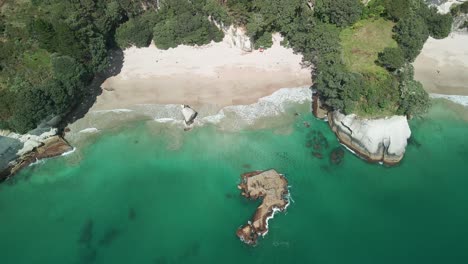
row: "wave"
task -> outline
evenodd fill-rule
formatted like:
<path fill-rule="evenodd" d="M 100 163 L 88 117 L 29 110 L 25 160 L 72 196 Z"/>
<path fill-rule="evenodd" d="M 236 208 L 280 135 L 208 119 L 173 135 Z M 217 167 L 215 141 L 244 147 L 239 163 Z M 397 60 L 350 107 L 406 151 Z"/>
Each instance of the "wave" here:
<path fill-rule="evenodd" d="M 99 132 L 99 129 L 92 127 L 90 128 L 88 128 L 80 130 L 79 133 L 95 133 Z"/>
<path fill-rule="evenodd" d="M 192 127 L 198 127 L 209 125 L 214 125 L 219 128 L 227 130 L 237 130 L 248 127 L 254 126 L 259 120 L 267 118 L 279 116 L 295 110 L 299 106 L 312 101 L 312 90 L 308 87 L 299 87 L 295 88 L 282 88 L 270 95 L 259 99 L 258 102 L 248 105 L 237 105 L 224 107 L 220 110 L 214 106 L 205 105 L 195 109 L 199 114 Z M 169 104 L 165 105 L 151 104 L 139 104 L 133 108 L 135 112 L 149 117 L 154 121 L 158 123 L 180 127 L 185 127 L 184 118 L 181 112 L 179 104 Z"/>
<path fill-rule="evenodd" d="M 444 99 L 449 100 L 455 103 L 460 104 L 466 107 L 468 107 L 468 96 L 454 95 L 448 95 L 431 93 L 430 96 L 431 98 L 436 99 Z"/>
<path fill-rule="evenodd" d="M 297 88 L 283 88 L 266 97 L 260 98 L 258 102 L 248 105 L 238 105 L 225 107 L 215 114 L 201 117 L 195 121 L 195 125 L 199 125 L 211 124 L 223 126 L 229 125 L 229 127 L 236 129 L 253 125 L 262 118 L 275 117 L 287 113 L 292 108 L 298 105 L 311 102 L 312 98 L 312 90 L 308 87 L 301 87 Z"/>
<path fill-rule="evenodd" d="M 36 161 L 29 164 L 29 168 L 30 167 L 37 165 L 46 163 L 45 162 L 45 159 L 36 159 Z"/>
<path fill-rule="evenodd" d="M 76 148 L 73 148 L 72 150 L 62 153 L 61 156 L 67 156 L 75 152 L 76 150 Z"/>
<path fill-rule="evenodd" d="M 133 110 L 129 109 L 114 109 L 110 110 L 102 110 L 92 111 L 95 113 L 124 113 L 133 112 Z"/>

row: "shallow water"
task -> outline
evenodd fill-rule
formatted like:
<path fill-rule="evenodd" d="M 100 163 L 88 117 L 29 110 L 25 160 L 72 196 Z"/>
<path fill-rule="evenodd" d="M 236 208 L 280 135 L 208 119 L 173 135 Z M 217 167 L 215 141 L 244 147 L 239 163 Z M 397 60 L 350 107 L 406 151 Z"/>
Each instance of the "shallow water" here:
<path fill-rule="evenodd" d="M 49 160 L 25 170 L 12 180 L 0 185 L 0 263 L 10 264 L 55 263 L 324 263 L 468 263 L 468 137 L 468 124 L 443 103 L 435 104 L 427 118 L 412 121 L 413 138 L 401 165 L 391 168 L 366 163 L 346 151 L 341 165 L 331 164 L 328 154 L 340 145 L 324 122 L 316 120 L 305 112 L 292 123 L 266 129 L 235 132 L 220 131 L 209 125 L 186 133 L 176 132 L 180 128 L 143 121 L 101 135 L 85 148 L 68 156 Z M 270 232 L 253 248 L 242 244 L 235 235 L 236 229 L 251 217 L 259 202 L 248 201 L 240 196 L 236 186 L 242 172 L 274 168 L 288 177 L 293 202 L 285 214 L 279 213 L 270 223 Z M 318 133 L 323 133 L 327 143 L 322 140 L 322 159 L 314 157 L 309 142 Z M 303 125 L 304 120 L 311 124 L 310 129 Z"/>

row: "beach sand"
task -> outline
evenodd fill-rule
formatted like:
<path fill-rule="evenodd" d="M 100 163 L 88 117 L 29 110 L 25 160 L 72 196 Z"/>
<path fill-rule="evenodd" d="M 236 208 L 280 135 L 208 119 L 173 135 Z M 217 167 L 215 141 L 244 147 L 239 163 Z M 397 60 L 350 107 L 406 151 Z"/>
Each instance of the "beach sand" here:
<path fill-rule="evenodd" d="M 219 109 L 231 105 L 241 105 L 254 103 L 260 98 L 271 94 L 281 88 L 307 86 L 312 84 L 310 68 L 301 66 L 302 55 L 294 54 L 293 50 L 280 46 L 281 37 L 275 34 L 273 47 L 262 52 L 256 50 L 252 52 L 245 52 L 238 48 L 232 47 L 225 41 L 218 43 L 213 43 L 200 47 L 180 46 L 176 48 L 167 50 L 159 50 L 153 45 L 147 48 L 130 48 L 124 51 L 124 62 L 121 72 L 117 75 L 106 80 L 102 85 L 103 93 L 98 98 L 91 111 L 127 108 L 142 104 L 188 104 L 193 106 L 212 105 Z"/>
<path fill-rule="evenodd" d="M 450 37 L 440 40 L 429 38 L 426 42 L 422 51 L 414 63 L 415 71 L 415 79 L 421 82 L 426 90 L 430 93 L 453 95 L 468 95 L 468 34 L 458 33 L 451 33 Z"/>

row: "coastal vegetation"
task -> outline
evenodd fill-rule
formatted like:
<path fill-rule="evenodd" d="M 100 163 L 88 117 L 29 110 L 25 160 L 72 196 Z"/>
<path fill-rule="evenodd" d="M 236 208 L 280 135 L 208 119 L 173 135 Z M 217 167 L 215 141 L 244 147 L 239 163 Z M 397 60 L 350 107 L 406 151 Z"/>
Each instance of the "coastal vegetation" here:
<path fill-rule="evenodd" d="M 303 0 L 191 0 L 134 1 L 130 0 L 29 0 L 21 1 L 7 0 L 2 8 L 0 20 L 0 127 L 20 132 L 25 132 L 36 127 L 44 121 L 58 115 L 65 115 L 91 93 L 88 87 L 94 76 L 108 68 L 111 51 L 115 49 L 124 49 L 131 46 L 144 47 L 154 41 L 158 48 L 167 49 L 181 45 L 202 45 L 214 41 L 221 41 L 223 37 L 222 28 L 232 25 L 244 27 L 256 48 L 272 46 L 271 34 L 278 31 L 285 37 L 282 44 L 304 55 L 304 65 L 313 65 L 314 88 L 318 91 L 325 104 L 348 113 L 352 112 L 367 116 L 394 114 L 416 115 L 424 112 L 428 105 L 428 97 L 420 84 L 414 80 L 410 63 L 416 58 L 428 36 L 443 38 L 450 32 L 453 16 L 437 14 L 436 9 L 428 7 L 423 0 L 372 0 L 365 6 L 358 0 L 318 0 L 314 3 Z"/>

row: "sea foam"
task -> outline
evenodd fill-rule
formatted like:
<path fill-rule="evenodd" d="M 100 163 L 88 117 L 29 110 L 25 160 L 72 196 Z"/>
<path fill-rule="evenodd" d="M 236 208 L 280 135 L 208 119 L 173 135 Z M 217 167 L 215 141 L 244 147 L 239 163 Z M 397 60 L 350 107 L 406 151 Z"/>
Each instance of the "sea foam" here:
<path fill-rule="evenodd" d="M 431 93 L 430 96 L 431 98 L 436 99 L 444 99 L 449 100 L 455 103 L 460 104 L 466 107 L 468 107 L 468 96 L 454 95 L 448 95 Z"/>

